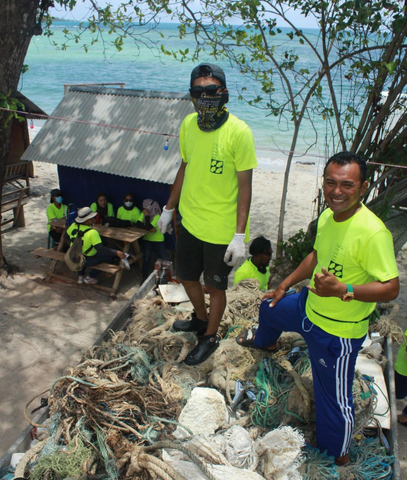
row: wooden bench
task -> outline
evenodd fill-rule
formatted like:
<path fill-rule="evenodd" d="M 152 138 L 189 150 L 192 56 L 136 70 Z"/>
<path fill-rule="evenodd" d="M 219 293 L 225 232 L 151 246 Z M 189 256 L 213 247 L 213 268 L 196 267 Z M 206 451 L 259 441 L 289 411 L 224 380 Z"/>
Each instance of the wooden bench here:
<path fill-rule="evenodd" d="M 24 207 L 28 202 L 27 198 L 24 197 L 27 187 L 19 189 L 8 192 L 2 194 L 1 211 L 1 224 L 2 226 L 7 224 L 13 222 L 13 227 L 25 227 L 25 222 Z M 13 211 L 13 217 L 3 221 L 3 214 L 10 211 Z M 12 196 L 16 197 L 18 194 L 18 198 L 11 198 L 8 200 L 5 198 Z"/>
<path fill-rule="evenodd" d="M 30 171 L 32 168 L 32 161 L 26 161 L 15 164 L 6 165 L 4 181 L 4 184 L 9 183 L 13 184 L 14 183 L 20 187 L 24 187 L 19 180 L 25 180 L 27 192 L 28 195 L 30 195 L 30 185 L 29 181 L 30 175 Z"/>
<path fill-rule="evenodd" d="M 50 249 L 39 247 L 31 252 L 34 256 L 39 257 L 43 257 L 52 259 L 58 261 L 64 262 L 64 257 L 65 253 Z M 101 263 L 90 267 L 93 269 L 99 270 L 111 274 L 115 274 L 121 269 L 120 265 L 116 265 L 107 263 Z"/>

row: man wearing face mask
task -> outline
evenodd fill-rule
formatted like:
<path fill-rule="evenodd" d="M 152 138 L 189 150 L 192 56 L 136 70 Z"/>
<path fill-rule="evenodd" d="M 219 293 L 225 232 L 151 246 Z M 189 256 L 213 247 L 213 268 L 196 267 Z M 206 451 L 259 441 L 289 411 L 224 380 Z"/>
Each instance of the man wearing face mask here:
<path fill-rule="evenodd" d="M 121 220 L 129 221 L 134 224 L 138 221 L 141 215 L 141 211 L 134 205 L 134 198 L 131 193 L 127 193 L 123 198 L 123 206 L 119 207 L 117 214 L 117 218 Z"/>
<path fill-rule="evenodd" d="M 182 216 L 182 222 L 177 241 L 177 276 L 184 286 L 195 310 L 190 321 L 175 321 L 173 328 L 177 331 L 195 331 L 198 336 L 198 343 L 185 359 L 186 365 L 196 365 L 207 359 L 218 346 L 217 332 L 226 304 L 226 291 L 228 283 L 228 276 L 233 267 L 243 262 L 245 255 L 244 241 L 248 241 L 249 213 L 251 197 L 252 170 L 257 164 L 252 132 L 246 124 L 230 113 L 226 107 L 229 98 L 224 71 L 219 66 L 203 62 L 192 70 L 190 82 L 190 94 L 196 113 L 188 115 L 183 122 L 180 133 L 180 147 L 182 162 L 176 177 L 171 194 L 157 225 L 164 234 L 173 216 L 174 207 L 179 203 L 179 210 Z M 210 312 L 206 311 L 203 287 L 200 282 L 202 272 L 206 288 L 210 296 Z"/>

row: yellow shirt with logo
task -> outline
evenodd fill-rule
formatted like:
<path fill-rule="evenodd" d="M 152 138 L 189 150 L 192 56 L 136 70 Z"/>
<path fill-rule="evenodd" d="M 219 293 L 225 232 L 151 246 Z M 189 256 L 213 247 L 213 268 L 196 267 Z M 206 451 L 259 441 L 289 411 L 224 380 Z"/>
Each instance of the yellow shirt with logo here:
<path fill-rule="evenodd" d="M 131 210 L 127 210 L 122 206 L 118 209 L 117 213 L 117 217 L 118 219 L 131 221 L 132 223 L 136 223 L 140 218 L 141 214 L 141 212 L 137 207 L 133 207 Z"/>
<path fill-rule="evenodd" d="M 71 244 L 78 234 L 78 225 L 80 231 L 86 231 L 82 238 L 82 253 L 87 256 L 92 256 L 96 255 L 97 251 L 95 248 L 90 248 L 96 245 L 103 243 L 98 232 L 94 229 L 88 225 L 73 223 L 68 229 L 67 234 L 69 235 Z"/>
<path fill-rule="evenodd" d="M 203 241 L 215 244 L 229 244 L 236 231 L 238 186 L 237 172 L 254 169 L 257 165 L 257 161 L 252 132 L 246 124 L 230 113 L 228 120 L 217 130 L 210 132 L 202 132 L 199 128 L 197 122 L 197 114 L 193 113 L 187 116 L 183 121 L 180 132 L 180 150 L 183 161 L 187 164 L 180 198 L 179 209 L 182 216 L 182 223 L 187 230 L 197 238 Z M 249 223 L 248 219 L 246 230 L 246 241 L 248 241 Z"/>
<path fill-rule="evenodd" d="M 268 287 L 268 283 L 270 276 L 270 271 L 268 266 L 265 273 L 261 273 L 256 266 L 252 262 L 252 258 L 248 258 L 236 271 L 234 277 L 234 285 L 245 279 L 257 279 L 259 282 L 259 289 L 265 291 Z"/>
<path fill-rule="evenodd" d="M 47 227 L 49 232 L 51 228 L 51 226 L 50 222 L 54 219 L 60 219 L 66 217 L 67 213 L 67 206 L 63 204 L 62 203 L 60 208 L 57 208 L 55 204 L 51 203 L 47 208 L 47 212 L 46 210 L 48 220 L 48 224 Z"/>
<path fill-rule="evenodd" d="M 362 204 L 362 208 L 355 215 L 343 222 L 334 222 L 332 210 L 328 209 L 323 212 L 319 218 L 317 234 L 314 247 L 317 253 L 318 262 L 314 270 L 310 284 L 314 288 L 314 273 L 321 273 L 322 267 L 333 273 L 342 284 L 361 285 L 376 281 L 385 282 L 397 277 L 398 273 L 391 234 L 380 219 Z M 333 335 L 345 338 L 361 338 L 367 333 L 369 322 L 367 318 L 375 308 L 376 303 L 353 300 L 349 302 L 343 302 L 339 297 L 321 297 L 309 291 L 306 306 L 306 314 L 311 321 L 325 331 Z"/>

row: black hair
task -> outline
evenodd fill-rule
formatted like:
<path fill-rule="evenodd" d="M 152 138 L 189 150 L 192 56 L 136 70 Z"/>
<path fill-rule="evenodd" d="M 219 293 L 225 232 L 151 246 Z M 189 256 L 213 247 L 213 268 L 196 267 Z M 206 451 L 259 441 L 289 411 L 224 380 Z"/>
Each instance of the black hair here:
<path fill-rule="evenodd" d="M 259 236 L 254 239 L 251 244 L 249 248 L 249 252 L 251 256 L 259 255 L 265 253 L 265 254 L 272 253 L 272 249 L 270 240 L 267 239 L 263 236 Z"/>
<path fill-rule="evenodd" d="M 123 202 L 125 198 L 128 197 L 132 197 L 133 202 L 134 200 L 134 195 L 132 193 L 128 192 L 123 196 Z"/>
<path fill-rule="evenodd" d="M 335 163 L 339 165 L 345 165 L 355 163 L 359 166 L 360 174 L 360 179 L 363 184 L 367 178 L 367 169 L 366 160 L 361 156 L 352 152 L 344 151 L 339 153 L 338 153 L 329 158 L 324 168 L 323 176 L 325 177 L 327 168 L 331 163 Z"/>

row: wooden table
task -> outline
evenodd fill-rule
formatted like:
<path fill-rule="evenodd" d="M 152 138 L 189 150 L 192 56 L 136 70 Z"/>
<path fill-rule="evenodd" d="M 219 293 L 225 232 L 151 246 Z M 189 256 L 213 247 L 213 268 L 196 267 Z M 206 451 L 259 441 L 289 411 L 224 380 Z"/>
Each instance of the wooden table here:
<path fill-rule="evenodd" d="M 117 248 L 119 250 L 129 254 L 128 262 L 132 264 L 138 261 L 141 269 L 142 265 L 142 259 L 143 255 L 141 252 L 138 240 L 147 233 L 146 231 L 135 227 L 121 228 L 111 227 L 107 227 L 97 224 L 92 227 L 103 237 L 111 239 Z M 50 268 L 49 276 L 68 280 L 64 276 L 55 274 L 56 265 L 58 261 L 63 261 L 63 256 L 62 252 L 65 229 L 65 219 L 55 219 L 49 224 L 63 229 L 62 236 L 56 251 L 52 249 L 37 249 L 32 252 L 34 255 L 48 257 L 53 259 Z M 114 265 L 103 263 L 91 267 L 115 275 L 113 287 L 108 287 L 97 285 L 91 285 L 97 288 L 114 293 L 118 291 L 119 286 L 123 272 L 123 268 L 118 265 Z M 131 245 L 133 245 L 135 253 L 129 252 Z"/>

